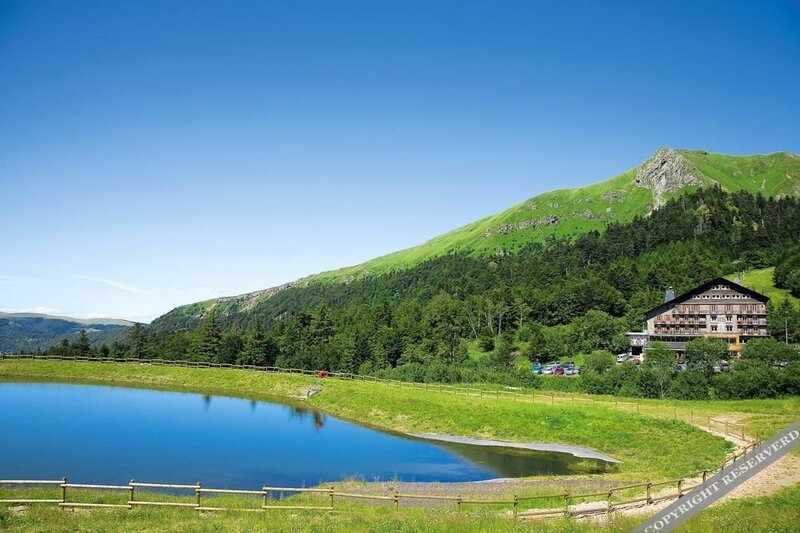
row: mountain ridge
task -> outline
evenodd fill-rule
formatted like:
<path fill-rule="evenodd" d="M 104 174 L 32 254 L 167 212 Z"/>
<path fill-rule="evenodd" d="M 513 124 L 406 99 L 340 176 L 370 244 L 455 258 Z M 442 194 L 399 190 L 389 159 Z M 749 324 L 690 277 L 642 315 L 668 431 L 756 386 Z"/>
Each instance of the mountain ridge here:
<path fill-rule="evenodd" d="M 96 345 L 125 340 L 128 327 L 133 326 L 134 322 L 121 319 L 100 318 L 96 319 L 80 319 L 72 317 L 37 313 L 14 313 L 0 312 L 0 351 L 12 352 L 25 351 L 29 352 L 44 349 L 57 343 L 64 339 L 73 340 L 80 330 L 86 330 L 91 344 Z"/>

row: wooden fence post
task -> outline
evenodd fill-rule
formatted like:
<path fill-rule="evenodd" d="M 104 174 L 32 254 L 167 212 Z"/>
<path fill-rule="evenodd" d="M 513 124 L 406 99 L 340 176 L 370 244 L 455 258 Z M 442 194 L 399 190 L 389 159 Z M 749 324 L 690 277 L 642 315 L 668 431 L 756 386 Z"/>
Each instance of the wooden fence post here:
<path fill-rule="evenodd" d="M 704 469 L 703 471 L 702 478 L 702 483 L 705 483 L 706 479 L 707 479 L 708 469 Z"/>
<path fill-rule="evenodd" d="M 62 481 L 62 487 L 61 485 L 62 493 L 62 503 L 66 503 L 66 498 L 67 486 L 66 488 L 67 478 L 63 476 Z"/>
<path fill-rule="evenodd" d="M 198 481 L 196 484 L 196 503 L 197 507 L 201 507 L 201 483 Z"/>
<path fill-rule="evenodd" d="M 677 483 L 678 495 L 679 498 L 682 498 L 684 495 L 682 488 L 683 482 L 683 478 L 680 478 Z"/>
<path fill-rule="evenodd" d="M 460 513 L 462 510 L 462 500 L 461 495 L 458 495 L 457 498 L 457 511 Z"/>
<path fill-rule="evenodd" d="M 329 494 L 330 498 L 330 506 L 332 510 L 334 506 L 334 485 L 330 486 Z"/>
<path fill-rule="evenodd" d="M 564 515 L 567 516 L 569 515 L 569 492 L 570 491 L 566 490 L 564 496 Z"/>
<path fill-rule="evenodd" d="M 646 504 L 652 504 L 651 489 L 652 485 L 651 483 L 647 483 L 646 488 Z"/>
<path fill-rule="evenodd" d="M 612 495 L 613 489 L 609 490 L 607 500 L 607 508 L 606 513 L 610 513 L 612 509 Z"/>
<path fill-rule="evenodd" d="M 394 498 L 395 510 L 399 510 L 399 500 L 398 490 L 395 486 L 394 493 Z"/>
<path fill-rule="evenodd" d="M 264 500 L 263 507 L 267 508 L 268 504 L 268 496 L 269 492 L 267 489 L 268 487 L 266 483 L 262 485 L 262 489 L 264 493 Z"/>
<path fill-rule="evenodd" d="M 516 494 L 514 495 L 513 510 L 513 516 L 516 520 L 517 517 L 518 511 L 518 495 Z"/>
<path fill-rule="evenodd" d="M 130 485 L 129 506 L 128 504 L 129 509 L 132 509 L 133 507 L 132 503 L 135 499 L 135 484 L 134 486 L 135 480 L 131 479 L 129 485 L 130 483 Z"/>

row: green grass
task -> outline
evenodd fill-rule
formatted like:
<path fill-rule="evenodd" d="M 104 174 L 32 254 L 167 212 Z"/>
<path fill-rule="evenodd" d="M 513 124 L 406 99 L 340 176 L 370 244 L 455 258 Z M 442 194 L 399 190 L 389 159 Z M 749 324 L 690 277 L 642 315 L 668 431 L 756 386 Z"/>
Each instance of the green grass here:
<path fill-rule="evenodd" d="M 796 306 L 800 305 L 800 299 L 790 294 L 788 290 L 779 288 L 774 285 L 773 278 L 774 268 L 764 268 L 751 270 L 741 275 L 741 281 L 743 286 L 756 291 L 769 297 L 773 304 L 781 301 L 786 297 Z M 731 274 L 725 277 L 731 281 L 740 275 L 738 274 Z"/>

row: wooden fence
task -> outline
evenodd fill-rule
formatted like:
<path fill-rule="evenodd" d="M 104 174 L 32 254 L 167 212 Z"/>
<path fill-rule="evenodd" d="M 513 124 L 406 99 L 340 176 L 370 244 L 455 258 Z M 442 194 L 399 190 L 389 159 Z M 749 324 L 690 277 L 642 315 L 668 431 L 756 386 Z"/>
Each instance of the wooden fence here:
<path fill-rule="evenodd" d="M 374 376 L 356 374 L 345 372 L 324 372 L 325 378 L 380 383 L 400 389 L 416 389 L 468 397 L 499 400 L 504 399 L 517 402 L 556 405 L 592 405 L 656 417 L 662 419 L 682 420 L 694 425 L 702 425 L 750 443 L 760 439 L 761 435 L 748 439 L 745 425 L 704 415 L 701 411 L 697 411 L 636 401 L 621 400 L 615 397 L 599 396 L 588 397 L 584 394 L 547 391 L 518 387 L 496 388 L 482 388 L 441 383 L 411 382 L 379 378 Z M 278 374 L 291 374 L 318 377 L 321 371 L 302 369 L 178 360 L 115 358 L 94 358 L 75 356 L 0 354 L 0 359 L 25 359 L 109 363 L 121 363 L 160 366 L 176 366 L 192 368 L 219 368 L 255 371 Z"/>
<path fill-rule="evenodd" d="M 258 490 L 205 488 L 202 484 L 145 483 L 132 480 L 127 485 L 114 485 L 69 483 L 65 477 L 60 480 L 0 480 L 0 486 L 25 487 L 52 487 L 60 489 L 60 498 L 12 498 L 0 499 L 0 504 L 54 504 L 60 507 L 131 509 L 136 506 L 152 506 L 186 508 L 198 511 L 267 511 L 290 510 L 332 512 L 345 510 L 337 507 L 336 501 L 357 500 L 372 501 L 399 509 L 402 501 L 414 500 L 450 502 L 460 513 L 470 506 L 501 506 L 515 518 L 553 517 L 603 513 L 610 513 L 616 508 L 637 504 L 647 505 L 660 501 L 682 497 L 704 482 L 708 476 L 732 465 L 749 451 L 755 450 L 759 443 L 749 445 L 716 468 L 696 471 L 675 479 L 613 487 L 601 492 L 572 494 L 568 490 L 542 495 L 487 499 L 471 498 L 447 495 L 402 493 L 395 489 L 391 495 L 379 495 L 350 492 L 338 492 L 334 486 L 316 488 L 263 486 Z M 103 503 L 70 500 L 70 495 L 77 489 L 83 490 L 84 500 L 86 491 L 120 492 L 128 495 L 125 503 Z M 237 507 L 214 505 L 213 495 L 258 496 L 258 507 Z M 289 500 L 270 498 L 270 494 L 313 494 L 322 501 L 318 504 L 294 504 Z M 172 491 L 174 498 L 184 498 L 183 502 L 147 499 L 153 489 Z M 537 502 L 563 502 L 558 506 L 520 510 L 523 506 Z M 593 507 L 575 507 L 580 504 L 598 504 Z M 189 496 L 175 493 L 189 491 Z"/>

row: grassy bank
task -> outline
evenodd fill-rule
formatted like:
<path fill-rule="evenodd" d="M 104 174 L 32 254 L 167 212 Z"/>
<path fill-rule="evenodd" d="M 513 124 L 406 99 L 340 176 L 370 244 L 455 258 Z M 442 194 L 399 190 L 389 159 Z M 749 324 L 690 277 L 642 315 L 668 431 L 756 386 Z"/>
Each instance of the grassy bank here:
<path fill-rule="evenodd" d="M 0 363 L 0 379 L 71 381 L 181 390 L 241 396 L 260 399 L 301 397 L 310 385 L 323 383 L 323 391 L 309 399 L 308 404 L 334 415 L 380 428 L 404 432 L 427 432 L 503 440 L 560 443 L 591 447 L 622 460 L 617 477 L 645 480 L 670 478 L 720 463 L 731 446 L 727 442 L 680 421 L 661 420 L 613 409 L 606 405 L 557 405 L 519 403 L 512 400 L 455 396 L 447 393 L 414 389 L 399 389 L 382 383 L 324 380 L 309 377 L 224 369 L 202 369 L 145 365 L 5 360 Z"/>

